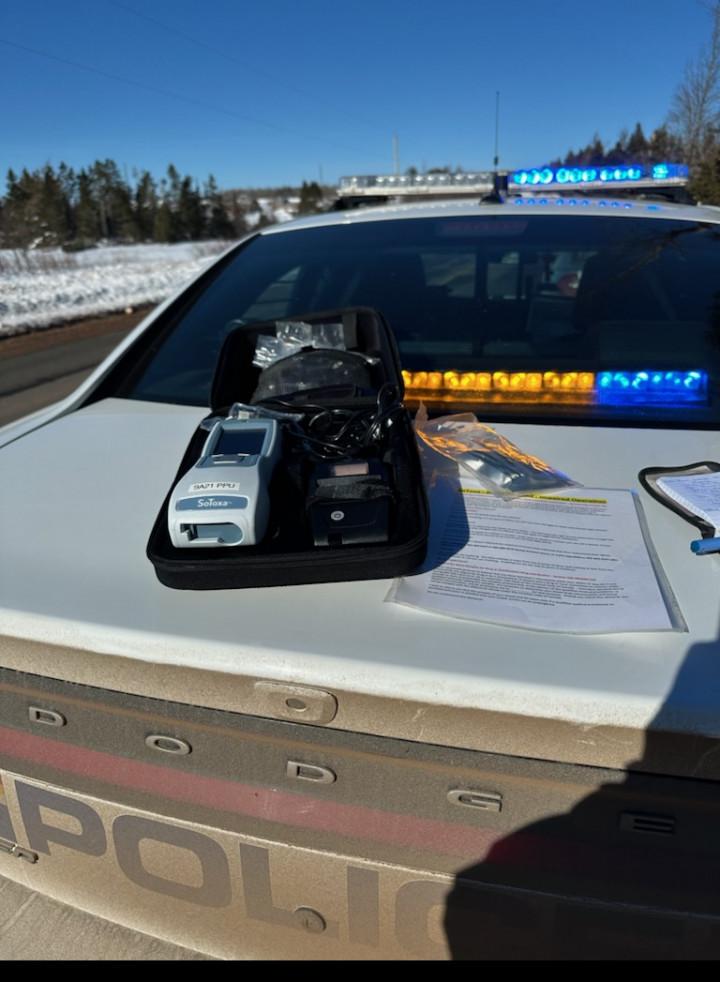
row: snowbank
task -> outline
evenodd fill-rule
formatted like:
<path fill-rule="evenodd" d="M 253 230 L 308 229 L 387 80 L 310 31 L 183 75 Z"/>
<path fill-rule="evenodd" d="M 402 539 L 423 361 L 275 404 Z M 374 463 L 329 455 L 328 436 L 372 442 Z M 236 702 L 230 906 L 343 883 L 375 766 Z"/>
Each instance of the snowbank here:
<path fill-rule="evenodd" d="M 0 250 L 0 337 L 44 328 L 84 318 L 98 316 L 131 308 L 159 303 L 193 277 L 231 244 L 226 241 L 164 245 L 105 246 L 69 254 L 58 250 L 26 251 Z"/>

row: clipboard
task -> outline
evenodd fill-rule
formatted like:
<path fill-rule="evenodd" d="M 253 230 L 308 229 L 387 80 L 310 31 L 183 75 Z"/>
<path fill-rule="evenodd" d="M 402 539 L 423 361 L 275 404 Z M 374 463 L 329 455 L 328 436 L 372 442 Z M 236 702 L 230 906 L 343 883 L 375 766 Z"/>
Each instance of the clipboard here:
<path fill-rule="evenodd" d="M 700 461 L 694 463 L 678 466 L 656 466 L 643 468 L 638 474 L 638 478 L 642 486 L 653 498 L 690 523 L 700 531 L 702 538 L 713 538 L 716 534 L 716 530 L 710 523 L 690 509 L 684 506 L 669 495 L 661 488 L 657 484 L 658 479 L 665 477 L 678 477 L 712 473 L 720 471 L 720 463 L 715 461 Z"/>

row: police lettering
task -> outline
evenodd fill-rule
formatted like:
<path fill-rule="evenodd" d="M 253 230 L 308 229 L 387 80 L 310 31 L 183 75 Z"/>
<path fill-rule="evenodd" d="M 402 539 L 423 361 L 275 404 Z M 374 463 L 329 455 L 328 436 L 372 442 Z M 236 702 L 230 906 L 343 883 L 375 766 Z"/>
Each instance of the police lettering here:
<path fill-rule="evenodd" d="M 393 891 L 381 884 L 381 871 L 363 866 L 345 865 L 345 905 L 321 913 L 301 905 L 279 906 L 273 894 L 272 850 L 245 842 L 239 843 L 240 884 L 235 884 L 231 872 L 232 857 L 215 838 L 197 830 L 137 814 L 119 814 L 107 829 L 101 817 L 88 802 L 15 779 L 15 791 L 29 851 L 17 845 L 12 831 L 20 826 L 6 814 L 2 828 L 14 838 L 0 841 L 0 854 L 20 855 L 41 866 L 45 855 L 61 858 L 65 849 L 91 857 L 115 856 L 126 881 L 146 891 L 204 909 L 229 908 L 242 897 L 246 918 L 291 931 L 312 931 L 333 944 L 392 949 L 397 944 L 412 958 L 464 957 L 454 948 L 459 938 L 472 944 L 473 956 L 517 957 L 577 954 L 578 936 L 589 938 L 595 930 L 605 946 L 614 942 L 619 951 L 630 945 L 635 956 L 650 957 L 668 943 L 681 953 L 688 942 L 710 943 L 716 921 L 710 917 L 704 927 L 677 915 L 609 910 L 589 902 L 572 903 L 543 894 L 521 896 L 484 883 L 441 877 L 404 880 Z M 186 854 L 187 860 L 149 867 L 145 843 L 158 848 L 169 847 L 176 859 Z M 383 915 L 392 903 L 393 917 L 381 920 L 380 896 L 384 896 Z M 195 871 L 189 882 L 187 869 Z"/>

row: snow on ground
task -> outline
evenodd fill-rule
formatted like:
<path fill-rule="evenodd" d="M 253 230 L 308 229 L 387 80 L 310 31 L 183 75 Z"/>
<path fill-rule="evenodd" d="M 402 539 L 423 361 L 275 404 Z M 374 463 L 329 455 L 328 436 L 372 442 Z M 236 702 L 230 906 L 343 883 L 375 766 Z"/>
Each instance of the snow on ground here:
<path fill-rule="evenodd" d="M 227 241 L 102 247 L 67 254 L 60 249 L 30 251 L 0 250 L 0 338 L 86 318 L 159 303 L 192 278 L 230 245 Z"/>

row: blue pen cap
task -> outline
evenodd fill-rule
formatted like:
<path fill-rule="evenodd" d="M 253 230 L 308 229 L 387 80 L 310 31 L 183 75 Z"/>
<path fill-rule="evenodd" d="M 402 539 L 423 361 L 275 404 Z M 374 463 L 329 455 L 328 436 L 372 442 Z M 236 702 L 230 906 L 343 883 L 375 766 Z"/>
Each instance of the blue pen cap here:
<path fill-rule="evenodd" d="M 720 538 L 706 538 L 704 539 L 696 540 L 691 542 L 691 550 L 696 554 L 700 555 L 709 553 L 720 552 Z"/>

